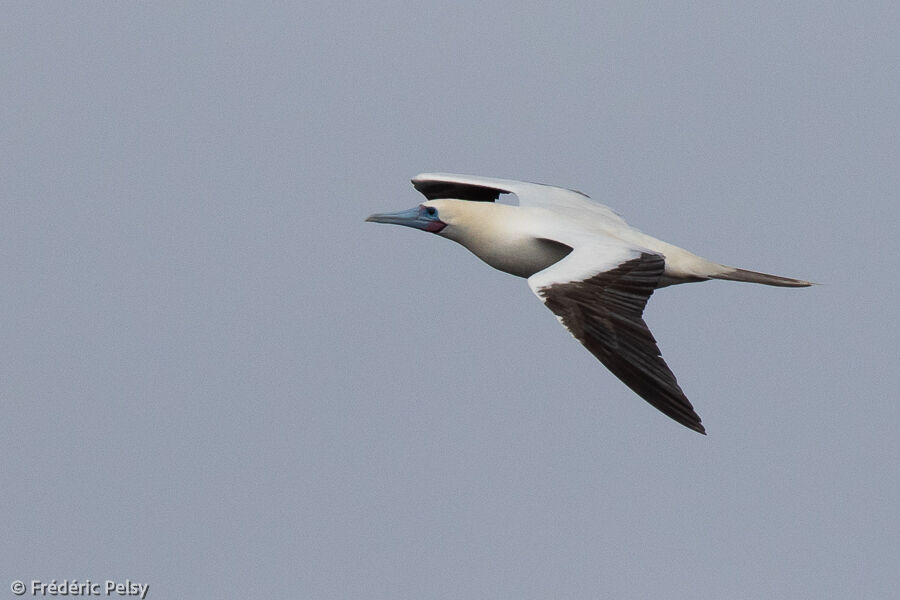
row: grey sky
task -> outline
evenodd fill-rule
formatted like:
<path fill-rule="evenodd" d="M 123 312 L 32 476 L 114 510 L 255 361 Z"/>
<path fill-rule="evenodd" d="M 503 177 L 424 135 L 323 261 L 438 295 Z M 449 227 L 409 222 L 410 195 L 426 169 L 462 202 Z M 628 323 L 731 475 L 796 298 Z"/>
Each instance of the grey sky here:
<path fill-rule="evenodd" d="M 719 3 L 507 3 L 229 4 L 6 2 L 0 10 L 0 353 L 0 598 L 13 580 L 129 579 L 150 584 L 149 598 L 287 597 L 292 598 L 887 598 L 900 590 L 900 509 L 896 246 L 900 181 L 900 10 L 895 3 L 798 3 L 724 7 Z M 704 438 L 673 423 L 634 395 L 567 334 L 521 280 L 491 270 L 460 247 L 420 232 L 362 222 L 369 213 L 412 207 L 421 200 L 407 179 L 428 169 L 548 182 L 581 190 L 618 210 L 634 226 L 718 262 L 825 283 L 805 291 L 716 282 L 660 290 L 645 315 L 667 359 L 710 433 Z"/>

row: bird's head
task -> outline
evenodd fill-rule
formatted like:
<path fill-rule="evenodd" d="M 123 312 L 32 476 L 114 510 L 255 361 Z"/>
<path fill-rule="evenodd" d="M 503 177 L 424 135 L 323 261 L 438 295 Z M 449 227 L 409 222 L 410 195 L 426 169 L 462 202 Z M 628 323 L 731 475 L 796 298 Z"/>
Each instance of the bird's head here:
<path fill-rule="evenodd" d="M 413 208 L 393 213 L 377 213 L 369 216 L 365 221 L 402 225 L 419 229 L 433 233 L 441 233 L 452 221 L 453 208 L 446 201 L 440 200 L 429 200 Z"/>

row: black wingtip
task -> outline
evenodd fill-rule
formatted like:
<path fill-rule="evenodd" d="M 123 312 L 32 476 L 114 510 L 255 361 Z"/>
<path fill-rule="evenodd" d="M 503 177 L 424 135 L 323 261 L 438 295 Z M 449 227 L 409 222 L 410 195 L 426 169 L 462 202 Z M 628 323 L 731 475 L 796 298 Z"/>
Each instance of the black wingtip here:
<path fill-rule="evenodd" d="M 689 412 L 683 410 L 676 412 L 670 409 L 673 407 L 662 407 L 649 400 L 647 400 L 659 410 L 678 423 L 691 430 L 703 435 L 707 435 L 706 430 L 701 421 L 700 417 L 690 408 Z M 690 406 L 686 398 L 682 399 Z"/>
<path fill-rule="evenodd" d="M 705 436 L 707 435 L 706 431 L 703 425 L 699 423 L 694 426 L 689 426 L 689 428 Z"/>
<path fill-rule="evenodd" d="M 415 178 L 411 180 L 416 190 L 423 194 L 428 200 L 443 199 L 449 198 L 472 201 L 493 202 L 497 200 L 502 190 L 485 186 L 455 182 L 428 180 L 420 180 Z"/>

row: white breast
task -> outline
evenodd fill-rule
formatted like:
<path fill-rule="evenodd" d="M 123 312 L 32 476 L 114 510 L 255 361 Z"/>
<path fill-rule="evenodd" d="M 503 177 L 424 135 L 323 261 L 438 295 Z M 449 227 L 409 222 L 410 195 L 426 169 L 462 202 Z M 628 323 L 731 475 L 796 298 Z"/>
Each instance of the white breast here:
<path fill-rule="evenodd" d="M 527 278 L 559 261 L 571 252 L 571 246 L 541 236 L 541 226 L 545 216 L 541 209 L 526 209 L 501 204 L 466 202 L 461 208 L 465 209 L 464 214 L 456 213 L 454 221 L 439 234 L 461 244 L 489 265 L 497 269 L 520 277 Z"/>

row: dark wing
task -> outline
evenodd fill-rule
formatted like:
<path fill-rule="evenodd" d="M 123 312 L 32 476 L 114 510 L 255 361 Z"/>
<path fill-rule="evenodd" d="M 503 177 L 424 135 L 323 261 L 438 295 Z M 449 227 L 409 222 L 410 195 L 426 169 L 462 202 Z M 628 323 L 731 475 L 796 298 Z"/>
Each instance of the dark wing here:
<path fill-rule="evenodd" d="M 664 257 L 644 252 L 639 257 L 624 262 L 613 269 L 596 274 L 584 280 L 550 284 L 534 289 L 537 293 L 571 333 L 615 375 L 636 393 L 660 411 L 692 430 L 706 434 L 701 420 L 679 386 L 675 377 L 663 359 L 655 340 L 642 317 L 642 312 L 664 270 Z"/>
<path fill-rule="evenodd" d="M 433 179 L 422 179 L 418 177 L 412 180 L 415 189 L 421 193 L 429 200 L 450 198 L 463 200 L 491 202 L 496 201 L 501 193 L 508 193 L 497 188 L 474 184 L 451 181 L 445 181 Z"/>
<path fill-rule="evenodd" d="M 415 188 L 429 199 L 455 199 L 492 202 L 497 200 L 501 194 L 514 194 L 517 198 L 520 206 L 541 207 L 556 211 L 569 211 L 574 218 L 583 218 L 589 214 L 592 218 L 600 218 L 614 225 L 625 225 L 624 220 L 608 207 L 593 201 L 583 193 L 560 187 L 505 179 L 445 173 L 423 173 L 416 176 L 411 180 Z"/>

